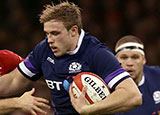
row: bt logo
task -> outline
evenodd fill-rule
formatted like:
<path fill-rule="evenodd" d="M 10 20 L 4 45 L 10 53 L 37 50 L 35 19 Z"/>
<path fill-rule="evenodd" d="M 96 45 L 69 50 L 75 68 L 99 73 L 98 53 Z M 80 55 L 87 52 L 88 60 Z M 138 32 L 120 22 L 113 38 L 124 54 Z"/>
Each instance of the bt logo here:
<path fill-rule="evenodd" d="M 54 89 L 57 88 L 55 89 L 60 90 L 60 85 L 63 83 L 61 82 L 49 80 L 45 80 L 47 84 L 47 85 L 50 89 Z"/>

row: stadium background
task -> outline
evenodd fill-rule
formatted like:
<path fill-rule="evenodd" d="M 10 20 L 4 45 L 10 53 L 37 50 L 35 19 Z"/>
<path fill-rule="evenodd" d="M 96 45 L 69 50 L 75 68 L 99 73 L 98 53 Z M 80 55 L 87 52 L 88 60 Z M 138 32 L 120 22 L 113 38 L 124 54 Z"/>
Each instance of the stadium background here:
<path fill-rule="evenodd" d="M 131 34 L 140 37 L 145 44 L 145 50 L 147 54 L 147 63 L 150 65 L 160 65 L 160 5 L 160 0 L 69 0 L 79 5 L 82 9 L 83 24 L 85 31 L 89 31 L 93 35 L 99 38 L 99 40 L 106 43 L 113 52 L 113 50 L 116 41 L 121 37 L 125 35 Z M 32 50 L 37 43 L 44 39 L 43 26 L 39 22 L 39 16 L 38 16 L 41 12 L 45 4 L 51 3 L 51 0 L 1 0 L 0 3 L 0 49 L 8 49 L 13 51 L 17 53 L 23 57 L 26 57 L 28 53 Z M 53 3 L 58 3 L 58 0 L 52 0 Z"/>

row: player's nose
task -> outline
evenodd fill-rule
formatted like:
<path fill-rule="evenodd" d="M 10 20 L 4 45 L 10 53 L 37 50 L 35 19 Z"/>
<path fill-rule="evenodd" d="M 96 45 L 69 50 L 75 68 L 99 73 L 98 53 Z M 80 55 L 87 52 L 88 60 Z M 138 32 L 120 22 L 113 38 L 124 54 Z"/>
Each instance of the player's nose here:
<path fill-rule="evenodd" d="M 50 43 L 54 43 L 56 41 L 53 39 L 54 38 L 48 37 L 48 41 L 47 41 L 50 45 Z"/>
<path fill-rule="evenodd" d="M 126 65 L 129 66 L 133 66 L 134 62 L 130 59 L 129 58 L 126 62 Z"/>

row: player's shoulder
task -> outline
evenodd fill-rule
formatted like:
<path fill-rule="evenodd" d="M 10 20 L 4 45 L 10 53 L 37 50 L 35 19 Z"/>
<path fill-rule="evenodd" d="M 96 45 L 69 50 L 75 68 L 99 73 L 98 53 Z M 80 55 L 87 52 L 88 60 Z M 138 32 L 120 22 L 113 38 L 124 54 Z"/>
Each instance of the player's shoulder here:
<path fill-rule="evenodd" d="M 87 46 L 88 46 L 88 50 L 95 52 L 96 51 L 102 50 L 106 50 L 110 51 L 110 50 L 106 44 L 101 42 L 97 37 L 93 36 L 86 32 L 84 37 L 84 41 Z"/>
<path fill-rule="evenodd" d="M 87 32 L 86 32 L 84 37 L 84 41 L 88 43 L 87 44 L 93 47 L 97 47 L 96 46 L 101 44 L 101 43 L 98 39 L 97 37 L 91 35 Z"/>
<path fill-rule="evenodd" d="M 149 72 L 153 74 L 159 74 L 160 76 L 160 66 L 154 66 L 144 65 L 144 72 Z"/>
<path fill-rule="evenodd" d="M 107 45 L 103 43 L 94 36 L 90 35 L 89 33 L 85 33 L 84 40 L 82 43 L 83 51 L 87 53 L 84 53 L 87 55 L 87 59 L 88 57 L 90 61 L 94 60 L 98 60 L 102 58 L 106 58 L 107 56 L 107 60 L 111 60 L 109 59 L 114 57 L 114 56 L 113 52 L 109 49 Z"/>
<path fill-rule="evenodd" d="M 5 49 L 4 50 L 0 50 L 0 60 L 7 59 L 8 61 L 9 58 L 12 59 L 17 59 L 21 61 L 23 60 L 23 58 L 17 54 L 9 50 Z M 12 60 L 12 61 L 13 61 L 14 60 Z"/>
<path fill-rule="evenodd" d="M 6 74 L 7 73 L 11 71 L 15 68 L 16 68 L 19 63 L 23 61 L 23 58 L 22 58 L 17 54 L 9 50 L 0 50 L 0 75 Z"/>
<path fill-rule="evenodd" d="M 41 56 L 41 54 L 46 52 L 46 54 L 48 49 L 49 51 L 49 46 L 47 40 L 47 38 L 46 38 L 43 40 L 39 43 L 38 43 L 34 49 L 34 52 L 37 53 L 39 52 L 40 54 Z"/>
<path fill-rule="evenodd" d="M 36 47 L 42 48 L 46 48 L 48 44 L 47 41 L 47 36 L 46 38 L 36 45 Z"/>
<path fill-rule="evenodd" d="M 2 56 L 15 55 L 15 53 L 9 50 L 5 49 L 4 50 L 0 50 L 0 54 L 1 58 Z"/>

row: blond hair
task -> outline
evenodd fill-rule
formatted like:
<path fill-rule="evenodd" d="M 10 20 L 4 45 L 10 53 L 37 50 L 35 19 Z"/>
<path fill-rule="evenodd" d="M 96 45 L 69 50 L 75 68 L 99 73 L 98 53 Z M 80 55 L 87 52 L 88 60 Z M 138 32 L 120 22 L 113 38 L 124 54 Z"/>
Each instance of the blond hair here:
<path fill-rule="evenodd" d="M 82 28 L 82 22 L 80 8 L 73 3 L 69 3 L 68 1 L 65 2 L 61 2 L 60 4 L 54 5 L 53 3 L 50 5 L 46 5 L 44 10 L 43 10 L 41 15 L 40 16 L 40 22 L 43 23 L 47 22 L 53 19 L 56 20 L 62 21 L 67 30 L 69 30 L 72 26 L 77 25 L 78 27 L 79 34 Z"/>

